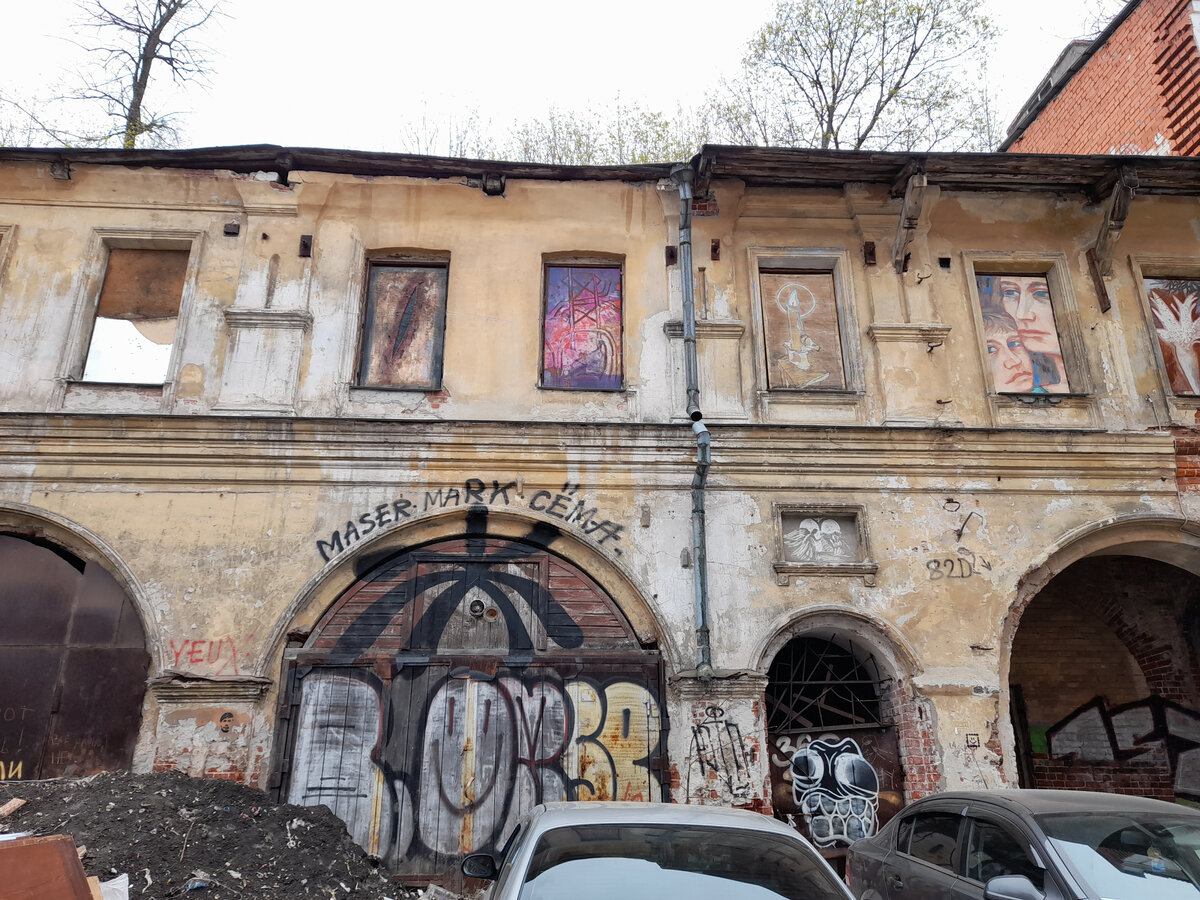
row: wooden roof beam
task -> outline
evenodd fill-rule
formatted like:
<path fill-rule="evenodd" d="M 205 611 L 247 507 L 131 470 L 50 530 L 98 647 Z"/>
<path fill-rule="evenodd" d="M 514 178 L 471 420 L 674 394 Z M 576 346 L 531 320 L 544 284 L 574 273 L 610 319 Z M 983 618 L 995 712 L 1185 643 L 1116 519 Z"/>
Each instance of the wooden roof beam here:
<path fill-rule="evenodd" d="M 893 249 L 893 261 L 896 274 L 902 274 L 906 268 L 909 247 L 914 237 L 921 216 L 924 197 L 928 182 L 926 174 L 918 168 L 909 174 L 904 191 L 904 196 L 901 214 Z"/>
<path fill-rule="evenodd" d="M 1107 312 L 1112 306 L 1105 279 L 1111 277 L 1116 244 L 1121 234 L 1135 193 L 1140 184 L 1136 169 L 1132 166 L 1126 165 L 1120 167 L 1102 181 L 1106 184 L 1111 184 L 1111 190 L 1096 241 L 1086 254 L 1090 271 L 1103 312 Z"/>

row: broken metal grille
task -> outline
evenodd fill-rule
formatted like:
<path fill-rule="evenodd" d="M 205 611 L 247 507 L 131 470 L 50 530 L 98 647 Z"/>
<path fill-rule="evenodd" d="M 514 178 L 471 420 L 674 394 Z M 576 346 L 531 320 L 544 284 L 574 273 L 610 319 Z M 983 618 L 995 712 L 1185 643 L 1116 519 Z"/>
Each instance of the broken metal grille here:
<path fill-rule="evenodd" d="M 804 731 L 826 731 L 882 725 L 880 706 L 881 681 L 874 655 L 865 653 L 848 639 L 833 640 L 817 637 L 798 637 L 789 642 L 775 658 L 769 670 L 766 697 L 768 712 L 768 731 L 773 734 Z"/>

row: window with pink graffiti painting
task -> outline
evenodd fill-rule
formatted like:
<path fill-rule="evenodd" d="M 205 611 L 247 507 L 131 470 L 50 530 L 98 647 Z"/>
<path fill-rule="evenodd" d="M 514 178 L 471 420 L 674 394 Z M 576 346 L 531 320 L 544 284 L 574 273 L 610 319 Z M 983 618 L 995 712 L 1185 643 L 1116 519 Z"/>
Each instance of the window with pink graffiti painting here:
<path fill-rule="evenodd" d="M 1145 277 L 1144 283 L 1161 354 L 1172 391 L 1177 395 L 1200 396 L 1200 308 L 1200 278 L 1157 278 Z"/>
<path fill-rule="evenodd" d="M 545 266 L 545 289 L 543 313 L 543 342 L 541 387 L 557 389 L 620 390 L 623 386 L 623 319 L 622 268 L 617 265 L 552 265 Z"/>

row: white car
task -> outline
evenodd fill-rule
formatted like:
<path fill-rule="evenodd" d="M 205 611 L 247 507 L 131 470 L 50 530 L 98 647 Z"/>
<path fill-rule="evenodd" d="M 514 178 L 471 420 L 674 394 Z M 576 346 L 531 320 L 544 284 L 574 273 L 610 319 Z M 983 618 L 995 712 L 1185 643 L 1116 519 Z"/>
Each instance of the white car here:
<path fill-rule="evenodd" d="M 850 900 L 850 894 L 825 861 L 795 830 L 762 814 L 728 808 L 658 803 L 557 802 L 536 806 L 508 839 L 500 862 L 489 854 L 472 854 L 462 861 L 462 871 L 467 877 L 495 880 L 487 900 L 677 900 L 776 900 Z"/>

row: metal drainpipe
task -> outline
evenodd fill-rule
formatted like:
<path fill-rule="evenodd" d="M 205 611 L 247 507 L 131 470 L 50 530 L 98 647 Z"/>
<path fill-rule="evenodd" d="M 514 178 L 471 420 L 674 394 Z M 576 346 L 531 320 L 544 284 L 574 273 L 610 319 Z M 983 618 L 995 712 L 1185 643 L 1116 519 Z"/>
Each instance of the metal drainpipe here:
<path fill-rule="evenodd" d="M 697 649 L 697 676 L 703 680 L 712 679 L 708 598 L 705 505 L 705 485 L 711 461 L 711 435 L 702 421 L 699 398 L 694 289 L 692 267 L 691 219 L 692 209 L 692 180 L 695 174 L 689 165 L 675 167 L 671 174 L 678 187 L 681 204 L 679 231 L 679 256 L 682 280 L 684 354 L 688 412 L 697 442 L 697 461 L 692 484 L 692 524 L 695 609 Z"/>

